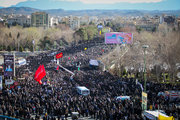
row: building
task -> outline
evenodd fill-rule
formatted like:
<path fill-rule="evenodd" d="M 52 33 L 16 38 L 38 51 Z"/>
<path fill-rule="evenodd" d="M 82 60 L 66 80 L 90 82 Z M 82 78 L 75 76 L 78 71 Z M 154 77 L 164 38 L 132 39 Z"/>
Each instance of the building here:
<path fill-rule="evenodd" d="M 80 20 L 78 18 L 74 18 L 72 22 L 70 24 L 70 28 L 74 30 L 80 28 Z"/>
<path fill-rule="evenodd" d="M 30 16 L 21 15 L 19 16 L 14 16 L 7 19 L 7 21 L 8 25 L 12 26 L 13 25 L 20 25 L 24 27 L 29 27 L 31 24 L 31 20 Z"/>
<path fill-rule="evenodd" d="M 164 22 L 166 22 L 168 24 L 174 24 L 175 22 L 175 16 L 171 16 L 169 15 L 164 17 Z"/>
<path fill-rule="evenodd" d="M 160 18 L 160 24 L 164 23 L 165 22 L 169 25 L 170 24 L 174 24 L 175 22 L 175 16 L 169 15 L 165 15 L 163 14 Z"/>
<path fill-rule="evenodd" d="M 163 24 L 164 22 L 164 15 L 160 16 L 160 24 Z"/>
<path fill-rule="evenodd" d="M 89 19 L 92 24 L 93 22 L 96 26 L 98 23 L 97 24 L 98 21 L 98 17 L 96 16 L 91 16 Z"/>
<path fill-rule="evenodd" d="M 49 28 L 49 14 L 48 14 L 44 12 L 35 12 L 37 13 L 32 13 L 31 16 L 31 26 L 34 27 L 40 27 Z"/>
<path fill-rule="evenodd" d="M 180 30 L 180 18 L 177 18 L 178 29 Z"/>
<path fill-rule="evenodd" d="M 80 19 L 80 25 L 88 25 L 90 21 L 89 18 L 89 16 L 82 16 Z"/>
<path fill-rule="evenodd" d="M 55 27 L 53 26 L 58 25 L 58 18 L 52 17 L 51 16 L 49 23 L 50 21 L 49 26 L 51 27 Z"/>
<path fill-rule="evenodd" d="M 158 24 L 147 24 L 145 25 L 140 25 L 136 26 L 146 31 L 151 31 L 155 32 L 158 27 Z"/>
<path fill-rule="evenodd" d="M 80 28 L 80 21 L 78 17 L 75 17 L 69 16 L 69 24 L 70 28 L 74 30 Z"/>
<path fill-rule="evenodd" d="M 60 19 L 60 23 L 64 24 L 69 25 L 69 17 L 68 16 L 64 16 L 66 17 L 63 17 Z"/>

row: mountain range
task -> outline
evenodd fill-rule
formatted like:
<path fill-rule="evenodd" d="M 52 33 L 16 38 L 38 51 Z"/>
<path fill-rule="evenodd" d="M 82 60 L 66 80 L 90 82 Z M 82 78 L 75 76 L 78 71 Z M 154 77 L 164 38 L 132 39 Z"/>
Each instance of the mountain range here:
<path fill-rule="evenodd" d="M 15 7 L 1 8 L 0 6 L 0 15 L 7 14 L 19 14 L 30 15 L 30 14 L 35 12 L 42 11 L 49 13 L 52 16 L 67 16 L 71 15 L 76 16 L 86 16 L 84 15 L 93 16 L 135 16 L 152 15 L 160 15 L 164 14 L 171 15 L 180 16 L 180 10 L 170 10 L 162 11 L 156 10 L 152 11 L 142 10 L 116 10 L 118 9 L 110 10 L 102 10 L 98 9 L 90 10 L 70 10 L 56 9 L 42 10 L 33 8 L 25 7 Z"/>

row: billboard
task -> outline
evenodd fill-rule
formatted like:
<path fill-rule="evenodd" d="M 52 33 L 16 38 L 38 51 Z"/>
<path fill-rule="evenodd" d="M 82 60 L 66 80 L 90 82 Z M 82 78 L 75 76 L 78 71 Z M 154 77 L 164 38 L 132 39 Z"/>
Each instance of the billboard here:
<path fill-rule="evenodd" d="M 11 79 L 7 79 L 6 81 L 5 79 L 5 85 L 12 85 L 14 82 L 15 81 Z"/>
<path fill-rule="evenodd" d="M 4 55 L 4 76 L 11 77 L 13 76 L 14 72 L 14 55 Z"/>
<path fill-rule="evenodd" d="M 117 32 L 109 32 L 111 33 L 106 33 L 105 36 L 105 43 L 108 44 L 132 44 L 133 38 L 133 34 L 131 33 Z"/>
<path fill-rule="evenodd" d="M 147 110 L 147 93 L 143 92 L 142 93 L 142 110 Z"/>

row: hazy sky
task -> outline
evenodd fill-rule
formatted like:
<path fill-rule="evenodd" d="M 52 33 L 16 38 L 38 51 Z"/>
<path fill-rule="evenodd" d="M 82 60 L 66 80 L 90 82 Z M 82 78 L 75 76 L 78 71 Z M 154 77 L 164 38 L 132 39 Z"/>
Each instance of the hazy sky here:
<path fill-rule="evenodd" d="M 180 10 L 180 0 L 0 0 L 0 6 L 3 7 L 10 7 L 14 6 L 19 7 L 25 6 L 23 7 L 30 7 L 40 9 L 59 9 L 59 8 L 67 10 L 73 10 L 92 9 L 130 9 L 149 10 Z"/>

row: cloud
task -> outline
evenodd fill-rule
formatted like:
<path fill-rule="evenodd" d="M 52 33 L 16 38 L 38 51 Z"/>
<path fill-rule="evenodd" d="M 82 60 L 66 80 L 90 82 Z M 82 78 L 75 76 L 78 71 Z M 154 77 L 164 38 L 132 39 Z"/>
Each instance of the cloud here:
<path fill-rule="evenodd" d="M 0 6 L 5 7 L 9 7 L 13 5 L 15 5 L 21 2 L 30 1 L 36 1 L 34 0 L 0 0 Z"/>
<path fill-rule="evenodd" d="M 86 4 L 107 4 L 122 3 L 124 2 L 129 3 L 154 3 L 161 2 L 164 0 L 51 0 L 54 1 L 65 1 L 72 2 L 79 1 Z"/>

